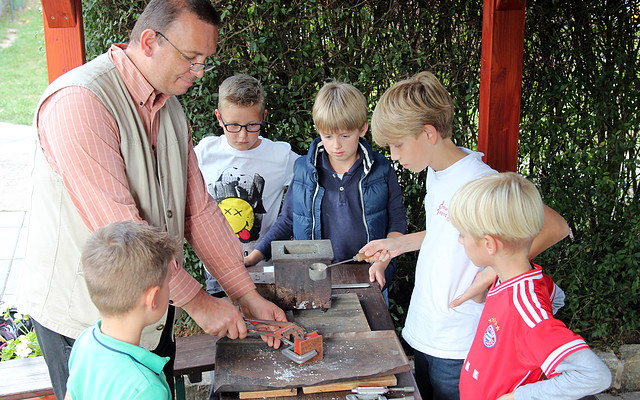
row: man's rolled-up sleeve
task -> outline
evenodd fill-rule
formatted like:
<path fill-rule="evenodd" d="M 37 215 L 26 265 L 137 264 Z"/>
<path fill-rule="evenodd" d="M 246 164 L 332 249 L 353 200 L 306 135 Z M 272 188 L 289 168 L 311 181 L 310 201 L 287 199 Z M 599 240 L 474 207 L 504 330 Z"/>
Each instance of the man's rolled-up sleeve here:
<path fill-rule="evenodd" d="M 252 290 L 256 289 L 244 265 L 241 244 L 214 199 L 210 197 L 206 189 L 204 181 L 197 164 L 197 159 L 191 146 L 188 162 L 188 172 L 186 207 L 185 237 L 207 269 L 220 284 L 231 299 L 235 300 Z"/>

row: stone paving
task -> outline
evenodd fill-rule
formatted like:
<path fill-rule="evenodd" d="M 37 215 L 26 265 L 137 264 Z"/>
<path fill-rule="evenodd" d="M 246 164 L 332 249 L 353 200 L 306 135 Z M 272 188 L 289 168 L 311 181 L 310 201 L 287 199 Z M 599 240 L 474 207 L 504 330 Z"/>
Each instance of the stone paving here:
<path fill-rule="evenodd" d="M 30 173 L 29 166 L 34 140 L 34 132 L 32 126 L 17 125 L 0 122 L 0 282 L 0 300 L 14 306 L 15 291 L 23 258 L 26 250 L 26 221 L 30 191 Z"/>

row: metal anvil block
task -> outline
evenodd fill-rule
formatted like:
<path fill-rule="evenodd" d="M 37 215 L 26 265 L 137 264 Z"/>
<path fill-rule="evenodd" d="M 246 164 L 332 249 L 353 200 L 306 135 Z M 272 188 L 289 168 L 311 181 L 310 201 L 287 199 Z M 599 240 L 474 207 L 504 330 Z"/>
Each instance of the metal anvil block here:
<path fill-rule="evenodd" d="M 284 310 L 297 309 L 331 308 L 331 268 L 327 269 L 327 278 L 320 280 L 313 281 L 309 276 L 309 269 L 312 263 L 321 263 L 330 264 L 333 259 L 333 253 L 330 240 L 292 240 L 288 241 L 272 241 L 272 258 L 274 266 L 275 292 L 275 303 Z"/>

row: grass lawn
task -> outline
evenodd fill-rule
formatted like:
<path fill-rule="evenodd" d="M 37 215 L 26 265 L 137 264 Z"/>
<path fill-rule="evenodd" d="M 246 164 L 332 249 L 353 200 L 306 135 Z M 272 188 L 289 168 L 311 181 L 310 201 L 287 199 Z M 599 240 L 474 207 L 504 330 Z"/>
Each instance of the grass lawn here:
<path fill-rule="evenodd" d="M 34 111 L 40 96 L 48 84 L 47 69 L 44 45 L 43 23 L 39 0 L 26 0 L 26 6 L 14 11 L 14 22 L 11 22 L 11 15 L 8 10 L 0 19 L 0 121 L 18 124 L 31 124 Z"/>

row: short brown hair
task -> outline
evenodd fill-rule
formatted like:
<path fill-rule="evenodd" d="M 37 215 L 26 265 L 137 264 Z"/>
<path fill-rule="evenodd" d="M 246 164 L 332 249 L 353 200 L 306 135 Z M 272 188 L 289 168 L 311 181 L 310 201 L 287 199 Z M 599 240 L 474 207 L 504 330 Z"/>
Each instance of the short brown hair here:
<path fill-rule="evenodd" d="M 147 5 L 133 27 L 129 39 L 131 43 L 137 43 L 143 31 L 147 29 L 153 29 L 154 31 L 165 32 L 168 27 L 184 12 L 188 12 L 194 14 L 201 20 L 215 26 L 220 26 L 221 21 L 219 13 L 214 8 L 209 0 L 151 0 Z"/>
<path fill-rule="evenodd" d="M 350 131 L 361 129 L 368 120 L 368 107 L 367 102 L 363 94 L 356 88 L 350 84 L 333 80 L 325 84 L 318 92 L 315 99 L 312 111 L 313 120 L 317 131 L 325 133 L 336 133 L 343 130 Z"/>
<path fill-rule="evenodd" d="M 386 146 L 391 141 L 403 138 L 408 135 L 416 137 L 422 132 L 424 124 L 434 126 L 442 138 L 450 138 L 452 134 L 452 127 L 454 112 L 454 106 L 450 95 L 437 78 L 431 72 L 420 72 L 412 77 L 397 83 L 385 91 L 374 110 L 371 123 L 372 137 L 379 146 Z"/>
<path fill-rule="evenodd" d="M 122 315 L 132 310 L 148 288 L 162 285 L 168 273 L 168 266 L 178 253 L 178 241 L 160 228 L 133 221 L 121 221 L 104 226 L 96 230 L 86 242 L 81 258 L 84 276 L 91 299 L 102 315 Z"/>
<path fill-rule="evenodd" d="M 251 76 L 244 74 L 239 74 L 227 78 L 223 81 L 218 90 L 218 109 L 222 110 L 227 107 L 233 105 L 243 107 L 255 107 L 262 113 L 265 109 L 265 94 L 262 86 L 259 80 Z"/>

